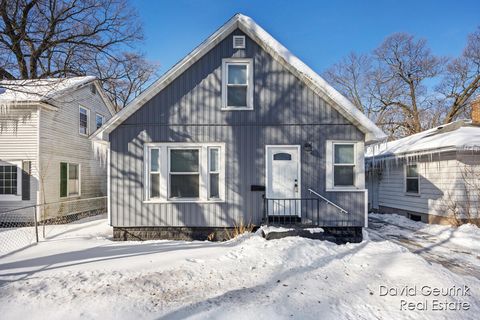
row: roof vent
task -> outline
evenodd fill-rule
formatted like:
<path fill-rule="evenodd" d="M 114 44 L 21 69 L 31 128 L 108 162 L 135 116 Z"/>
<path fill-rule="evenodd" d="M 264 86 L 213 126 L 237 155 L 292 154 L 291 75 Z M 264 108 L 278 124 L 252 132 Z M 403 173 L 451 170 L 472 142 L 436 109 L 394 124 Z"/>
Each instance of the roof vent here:
<path fill-rule="evenodd" d="M 245 36 L 233 36 L 233 48 L 236 49 L 245 49 Z"/>

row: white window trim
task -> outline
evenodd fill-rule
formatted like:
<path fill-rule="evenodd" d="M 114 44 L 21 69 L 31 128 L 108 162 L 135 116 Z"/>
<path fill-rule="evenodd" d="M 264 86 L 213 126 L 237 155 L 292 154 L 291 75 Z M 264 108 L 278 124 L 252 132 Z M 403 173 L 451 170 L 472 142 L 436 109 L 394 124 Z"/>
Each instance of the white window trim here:
<path fill-rule="evenodd" d="M 67 165 L 67 195 L 64 197 L 60 196 L 60 199 L 75 198 L 81 197 L 81 165 L 82 164 L 73 162 L 65 161 L 60 161 L 60 165 L 62 163 L 66 163 Z M 79 185 L 78 187 L 79 191 L 77 195 L 69 195 L 69 182 L 68 184 L 69 178 L 69 174 L 70 170 L 69 169 L 70 165 L 78 165 L 78 180 Z M 58 185 L 62 184 L 61 183 L 61 172 L 60 170 L 59 183 Z M 59 193 L 60 195 L 61 193 L 61 189 Z"/>
<path fill-rule="evenodd" d="M 235 58 L 231 58 L 227 59 L 222 59 L 222 111 L 239 111 L 254 110 L 253 101 L 253 91 L 254 87 L 253 76 L 253 59 L 249 59 L 241 58 L 243 59 Z M 243 107 L 227 106 L 227 95 L 228 73 L 228 64 L 243 64 L 247 65 L 247 107 Z"/>
<path fill-rule="evenodd" d="M 170 142 L 165 142 L 161 143 L 145 143 L 144 148 L 144 182 L 144 203 L 214 203 L 225 202 L 225 143 L 192 143 Z M 200 174 L 199 181 L 199 198 L 169 198 L 170 184 L 169 186 L 170 154 L 171 149 L 199 149 L 199 170 Z M 219 167 L 220 172 L 219 181 L 219 198 L 208 198 L 209 176 L 208 149 L 212 147 L 216 147 L 220 149 L 219 156 L 220 156 Z M 156 198 L 150 198 L 150 149 L 158 147 L 160 162 L 160 197 Z"/>
<path fill-rule="evenodd" d="M 3 166 L 16 166 L 17 168 L 17 194 L 15 195 L 0 195 L 0 201 L 22 201 L 22 161 L 14 160 L 16 161 L 10 161 L 6 160 L 4 161 L 0 161 L 0 165 Z"/>
<path fill-rule="evenodd" d="M 97 117 L 101 117 L 102 119 L 102 127 L 105 123 L 105 116 L 104 116 L 101 114 L 97 112 L 96 111 L 95 122 L 95 130 L 98 130 L 97 125 Z"/>
<path fill-rule="evenodd" d="M 83 136 L 88 137 L 90 132 L 90 110 L 86 107 L 79 105 L 78 116 L 78 131 L 79 135 Z M 87 111 L 87 123 L 86 134 L 80 132 L 80 110 L 83 109 Z"/>
<path fill-rule="evenodd" d="M 419 167 L 418 163 L 413 163 L 415 164 L 404 164 L 403 168 L 404 174 L 404 186 L 403 191 L 404 189 L 404 194 L 408 196 L 412 196 L 417 197 L 421 196 L 421 185 L 420 180 Z M 417 172 L 418 188 L 418 192 L 411 192 L 407 191 L 407 167 L 409 165 L 416 165 L 417 167 Z M 412 178 L 408 178 L 409 179 L 414 179 L 414 177 L 410 177 Z"/>
<path fill-rule="evenodd" d="M 364 156 L 364 141 L 336 140 L 326 140 L 326 151 L 325 155 L 326 165 L 326 191 L 343 191 L 347 192 L 356 191 L 361 191 L 365 190 L 365 179 Z M 334 186 L 334 144 L 354 144 L 354 155 L 355 153 L 354 161 L 355 165 L 354 170 L 354 186 Z"/>

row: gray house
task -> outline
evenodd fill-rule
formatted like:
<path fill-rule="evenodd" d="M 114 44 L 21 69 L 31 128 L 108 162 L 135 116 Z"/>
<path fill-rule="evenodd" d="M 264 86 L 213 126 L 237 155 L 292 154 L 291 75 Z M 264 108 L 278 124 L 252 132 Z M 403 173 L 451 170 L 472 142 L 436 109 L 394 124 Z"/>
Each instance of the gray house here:
<path fill-rule="evenodd" d="M 238 13 L 110 120 L 97 134 L 95 143 L 109 145 L 109 206 L 110 220 L 116 239 L 175 238 L 204 238 L 213 231 L 221 231 L 241 222 L 259 225 L 263 222 L 292 224 L 297 223 L 326 227 L 329 231 L 347 233 L 361 239 L 361 227 L 365 226 L 367 204 L 364 177 L 364 146 L 384 138 L 384 133 L 312 70 L 291 53 L 250 18 Z"/>
<path fill-rule="evenodd" d="M 42 219 L 54 218 L 66 210 L 66 203 L 81 199 L 105 196 L 107 189 L 107 175 L 106 164 L 95 159 L 92 142 L 87 138 L 114 114 L 114 107 L 105 95 L 101 86 L 95 77 L 86 76 L 60 79 L 56 78 L 36 80 L 0 80 L 0 212 L 13 211 L 13 215 L 26 215 L 31 217 L 32 210 L 18 210 L 26 207 L 48 203 L 63 203 L 63 205 L 51 206 L 46 210 L 38 210 L 37 214 Z M 5 213 L 2 219 L 7 219 Z"/>

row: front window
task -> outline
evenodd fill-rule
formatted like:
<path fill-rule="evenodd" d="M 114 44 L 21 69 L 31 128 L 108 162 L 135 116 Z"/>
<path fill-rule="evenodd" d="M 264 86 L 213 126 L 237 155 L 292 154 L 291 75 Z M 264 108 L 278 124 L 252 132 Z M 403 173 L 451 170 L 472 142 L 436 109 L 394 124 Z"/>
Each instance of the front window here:
<path fill-rule="evenodd" d="M 88 132 L 89 110 L 83 107 L 79 107 L 79 133 L 83 135 L 88 135 Z"/>
<path fill-rule="evenodd" d="M 253 85 L 252 81 L 253 77 L 252 70 L 252 64 L 251 60 L 245 59 L 236 60 L 234 59 L 225 59 L 223 65 L 223 109 L 237 109 L 241 110 L 248 109 L 253 109 Z"/>
<path fill-rule="evenodd" d="M 199 198 L 199 149 L 170 149 L 170 171 L 169 175 L 170 183 L 170 198 Z"/>
<path fill-rule="evenodd" d="M 334 144 L 334 186 L 355 186 L 355 148 L 354 144 Z"/>
<path fill-rule="evenodd" d="M 20 178 L 18 175 L 18 169 L 16 165 L 0 165 L 0 195 L 17 195 L 20 190 L 18 190 L 18 183 Z"/>
<path fill-rule="evenodd" d="M 104 117 L 102 115 L 96 114 L 96 129 L 98 130 L 104 123 Z"/>
<path fill-rule="evenodd" d="M 156 198 L 160 197 L 160 156 L 159 151 L 160 153 L 160 149 L 156 148 L 152 148 L 151 150 L 150 148 L 150 171 L 149 175 L 150 183 L 150 197 L 152 198 Z"/>
<path fill-rule="evenodd" d="M 406 188 L 406 192 L 409 193 L 418 194 L 419 192 L 419 181 L 418 168 L 417 164 L 412 164 L 414 165 L 407 165 L 405 166 L 406 170 L 406 184 L 405 182 Z"/>
<path fill-rule="evenodd" d="M 80 169 L 78 164 L 62 162 L 60 164 L 60 197 L 80 196 Z"/>
<path fill-rule="evenodd" d="M 209 198 L 219 198 L 219 186 L 220 166 L 219 168 L 220 161 L 219 156 L 220 158 L 220 149 L 217 147 L 210 147 L 209 150 Z"/>
<path fill-rule="evenodd" d="M 222 145 L 206 143 L 205 144 L 195 143 L 152 143 L 147 145 L 146 150 L 146 159 L 147 163 L 146 174 L 146 196 L 147 200 L 163 202 L 170 201 L 218 201 L 224 199 L 224 174 L 222 162 L 224 158 Z"/>
<path fill-rule="evenodd" d="M 0 161 L 0 201 L 22 201 L 22 161 Z"/>

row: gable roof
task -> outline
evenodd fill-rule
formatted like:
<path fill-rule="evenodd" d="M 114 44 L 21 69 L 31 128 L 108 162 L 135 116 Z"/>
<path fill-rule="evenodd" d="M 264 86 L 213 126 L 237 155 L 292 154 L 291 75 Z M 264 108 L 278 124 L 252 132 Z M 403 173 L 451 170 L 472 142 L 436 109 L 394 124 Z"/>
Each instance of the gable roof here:
<path fill-rule="evenodd" d="M 240 29 L 266 51 L 323 98 L 330 102 L 336 110 L 360 129 L 365 134 L 367 143 L 383 140 L 387 137 L 380 129 L 347 99 L 331 86 L 322 78 L 275 39 L 249 17 L 241 14 L 236 14 L 219 29 L 169 70 L 147 89 L 113 117 L 95 134 L 96 138 L 104 139 L 104 134 L 108 134 L 169 84 L 177 77 L 236 29 Z"/>
<path fill-rule="evenodd" d="M 459 120 L 454 122 L 434 128 L 393 141 L 379 144 L 368 147 L 365 154 L 366 158 L 392 158 L 420 154 L 454 150 L 480 150 L 480 127 L 472 125 L 471 121 Z"/>
<path fill-rule="evenodd" d="M 60 78 L 32 79 L 14 80 L 0 80 L 0 106 L 5 105 L 33 104 L 36 103 L 48 103 L 55 99 L 60 97 L 71 91 L 93 82 L 97 88 L 98 92 L 112 114 L 115 114 L 115 110 L 110 100 L 104 95 L 103 90 L 98 84 L 94 76 L 78 76 L 80 77 Z"/>

